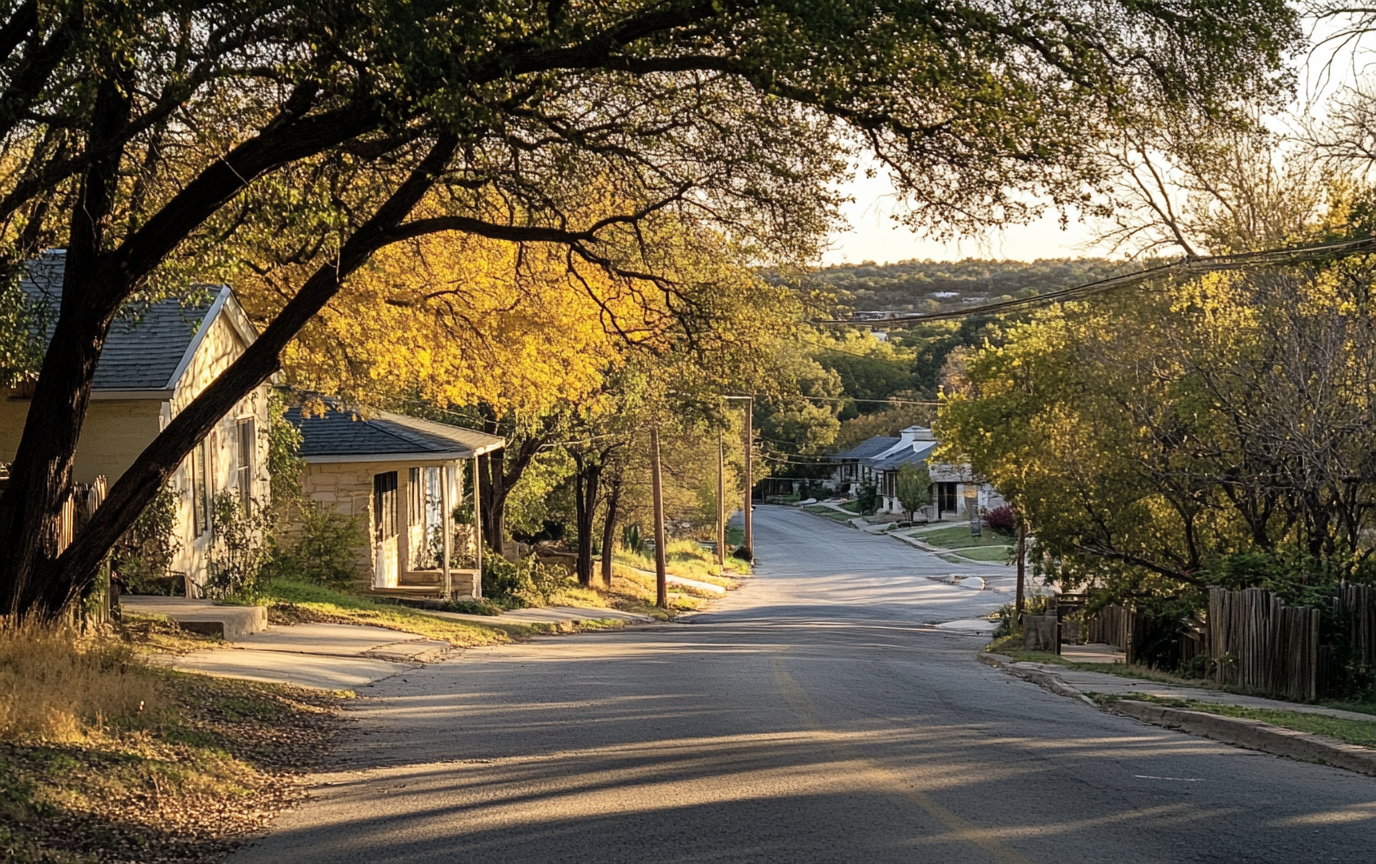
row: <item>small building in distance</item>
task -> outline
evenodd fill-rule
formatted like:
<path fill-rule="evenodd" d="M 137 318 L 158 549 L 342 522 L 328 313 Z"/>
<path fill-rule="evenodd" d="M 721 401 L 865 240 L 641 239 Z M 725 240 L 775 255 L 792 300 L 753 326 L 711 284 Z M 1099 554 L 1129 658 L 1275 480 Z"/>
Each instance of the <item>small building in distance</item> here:
<path fill-rule="evenodd" d="M 969 519 L 968 507 L 975 506 L 977 515 L 1004 503 L 995 489 L 975 476 L 970 466 L 933 462 L 931 457 L 938 442 L 930 428 L 914 425 L 901 430 L 898 437 L 876 436 L 845 452 L 832 455 L 830 459 L 838 464 L 829 483 L 840 491 L 852 490 L 858 483 L 873 482 L 880 496 L 879 512 L 900 515 L 905 512 L 897 499 L 897 481 L 899 473 L 905 464 L 926 464 L 932 480 L 932 503 L 924 508 L 924 516 L 930 521 Z"/>
<path fill-rule="evenodd" d="M 361 412 L 334 400 L 311 400 L 314 404 L 289 409 L 285 417 L 301 432 L 302 490 L 304 500 L 357 520 L 367 534 L 367 543 L 356 550 L 360 589 L 378 594 L 480 598 L 482 540 L 473 487 L 476 458 L 505 446 L 504 439 L 453 425 L 385 412 Z M 461 522 L 453 518 L 459 510 L 465 515 Z"/>

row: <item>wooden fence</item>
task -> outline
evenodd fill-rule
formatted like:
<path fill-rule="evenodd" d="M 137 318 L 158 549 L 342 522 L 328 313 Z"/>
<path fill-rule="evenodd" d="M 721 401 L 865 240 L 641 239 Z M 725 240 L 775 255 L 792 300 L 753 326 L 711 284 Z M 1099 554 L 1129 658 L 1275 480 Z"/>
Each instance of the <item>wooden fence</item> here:
<path fill-rule="evenodd" d="M 77 534 L 91 519 L 99 506 L 104 502 L 108 489 L 106 477 L 101 474 L 90 484 L 77 483 L 63 505 L 56 545 L 52 555 L 60 555 L 69 546 Z"/>
<path fill-rule="evenodd" d="M 1110 644 L 1124 651 L 1128 663 L 1177 662 L 1183 665 L 1201 654 L 1209 656 L 1216 683 L 1270 693 L 1299 701 L 1340 695 L 1346 683 L 1340 657 L 1355 666 L 1376 669 L 1376 586 L 1341 584 L 1334 591 L 1330 621 L 1325 625 L 1323 609 L 1290 607 L 1278 596 L 1259 588 L 1235 592 L 1211 587 L 1207 614 L 1203 620 L 1192 620 L 1184 627 L 1117 605 L 1106 606 L 1086 621 L 1088 641 Z M 1161 629 L 1167 623 L 1171 632 Z"/>
<path fill-rule="evenodd" d="M 1323 613 L 1317 609 L 1288 607 L 1281 598 L 1262 589 L 1248 589 L 1236 592 L 1214 587 L 1209 593 L 1210 654 L 1217 683 L 1273 693 L 1300 700 L 1314 700 L 1320 695 L 1320 679 L 1327 677 L 1320 668 L 1320 642 Z"/>
<path fill-rule="evenodd" d="M 1355 661 L 1370 667 L 1376 667 L 1376 587 L 1367 585 L 1341 584 L 1334 599 L 1334 614 L 1339 627 L 1344 629 Z"/>
<path fill-rule="evenodd" d="M 1100 609 L 1098 613 L 1088 620 L 1088 641 L 1094 643 L 1105 643 L 1125 652 L 1127 663 L 1135 662 L 1132 650 L 1133 642 L 1134 619 L 1138 616 L 1133 610 L 1117 605 L 1110 605 Z"/>

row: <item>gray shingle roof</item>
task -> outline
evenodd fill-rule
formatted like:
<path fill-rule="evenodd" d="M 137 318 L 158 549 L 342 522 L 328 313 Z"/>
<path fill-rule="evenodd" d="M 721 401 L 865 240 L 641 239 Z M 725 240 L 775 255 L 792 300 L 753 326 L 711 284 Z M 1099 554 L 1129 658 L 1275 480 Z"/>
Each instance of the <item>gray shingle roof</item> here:
<path fill-rule="evenodd" d="M 300 456 L 308 460 L 347 461 L 346 457 L 358 457 L 359 462 L 378 457 L 465 458 L 504 446 L 504 439 L 464 428 L 385 412 L 366 417 L 331 400 L 326 402 L 324 414 L 313 413 L 305 418 L 301 408 L 290 408 L 285 418 L 300 430 L 302 437 Z"/>
<path fill-rule="evenodd" d="M 895 470 L 906 464 L 914 464 L 926 461 L 935 446 L 935 442 L 927 442 L 927 446 L 907 450 L 891 455 L 883 459 L 872 462 L 872 467 L 877 470 Z"/>
<path fill-rule="evenodd" d="M 171 380 L 222 288 L 196 291 L 189 301 L 173 298 L 147 305 L 128 304 L 111 328 L 94 377 L 95 391 L 137 391 L 173 389 Z M 29 264 L 29 274 L 21 282 L 21 287 L 31 301 L 39 305 L 39 324 L 45 328 L 44 341 L 51 342 L 62 295 L 62 285 L 65 268 L 65 250 L 50 250 Z"/>
<path fill-rule="evenodd" d="M 891 437 L 879 436 L 870 439 L 845 452 L 834 454 L 830 457 L 833 461 L 848 459 L 868 459 L 881 453 L 899 443 L 900 437 Z"/>

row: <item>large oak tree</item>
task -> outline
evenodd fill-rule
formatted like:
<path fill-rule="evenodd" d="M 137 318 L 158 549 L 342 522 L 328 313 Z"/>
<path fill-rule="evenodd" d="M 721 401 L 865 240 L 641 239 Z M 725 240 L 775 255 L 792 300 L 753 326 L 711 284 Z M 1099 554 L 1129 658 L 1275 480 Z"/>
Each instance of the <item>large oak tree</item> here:
<path fill-rule="evenodd" d="M 878 159 L 909 199 L 912 224 L 956 232 L 1030 216 L 1024 192 L 1073 206 L 1097 180 L 1093 148 L 1159 102 L 1218 118 L 1285 85 L 1277 73 L 1297 37 L 1293 15 L 1281 0 L 1016 2 L 620 0 L 616 2 L 384 0 L 26 0 L 0 5 L 0 227 L 10 273 L 48 244 L 68 248 L 61 306 L 0 509 L 0 606 L 48 614 L 86 591 L 101 558 L 219 417 L 274 370 L 290 341 L 381 247 L 442 230 L 565 246 L 570 270 L 602 269 L 672 294 L 640 229 L 662 215 L 711 223 L 766 257 L 807 257 L 833 221 L 835 182 L 861 147 Z M 266 237 L 303 272 L 256 343 L 168 425 L 114 486 L 95 519 L 59 557 L 54 536 L 105 335 L 125 303 L 239 267 L 237 248 L 261 246 Z M 588 208 L 581 196 L 593 185 L 610 189 L 609 207 Z"/>

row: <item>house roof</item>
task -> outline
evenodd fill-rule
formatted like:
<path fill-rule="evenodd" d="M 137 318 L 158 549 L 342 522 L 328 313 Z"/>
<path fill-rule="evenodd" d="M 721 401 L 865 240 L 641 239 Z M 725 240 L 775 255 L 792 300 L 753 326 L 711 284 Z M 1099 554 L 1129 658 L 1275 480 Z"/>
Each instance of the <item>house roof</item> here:
<path fill-rule="evenodd" d="M 170 298 L 151 304 L 128 303 L 113 324 L 102 350 L 93 383 L 95 393 L 125 392 L 134 393 L 164 392 L 174 390 L 210 321 L 219 315 L 230 298 L 228 286 L 201 286 L 183 298 Z M 19 285 L 30 301 L 38 305 L 38 323 L 44 330 L 44 343 L 51 341 L 61 303 L 66 257 L 65 250 L 50 250 L 30 263 L 27 274 Z M 253 334 L 241 333 L 251 342 Z M 242 323 L 235 329 L 242 330 L 248 325 Z"/>
<path fill-rule="evenodd" d="M 914 464 L 925 462 L 930 455 L 935 446 L 935 442 L 918 442 L 926 443 L 926 447 L 918 447 L 889 455 L 882 459 L 875 460 L 871 465 L 875 470 L 896 470 L 905 464 Z"/>
<path fill-rule="evenodd" d="M 848 451 L 836 454 L 832 454 L 830 458 L 834 461 L 850 459 L 867 459 L 880 454 L 897 444 L 902 440 L 898 437 L 879 436 L 867 440 Z"/>
<path fill-rule="evenodd" d="M 286 411 L 286 419 L 300 430 L 302 437 L 300 456 L 308 462 L 396 461 L 411 460 L 444 460 L 470 458 L 505 446 L 504 439 L 469 429 L 407 416 L 382 412 L 365 416 L 333 400 L 326 400 L 323 414 L 312 412 L 308 418 L 299 406 Z"/>

